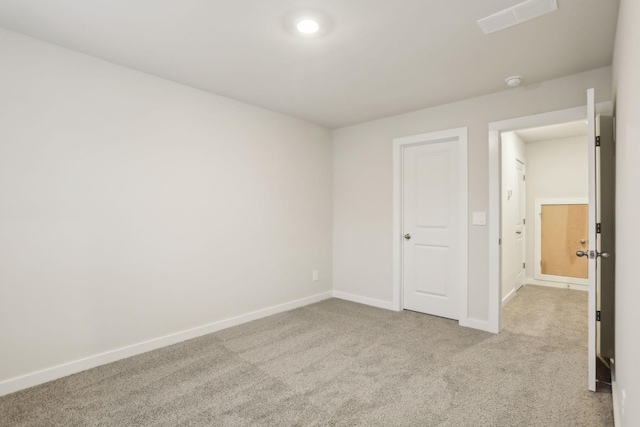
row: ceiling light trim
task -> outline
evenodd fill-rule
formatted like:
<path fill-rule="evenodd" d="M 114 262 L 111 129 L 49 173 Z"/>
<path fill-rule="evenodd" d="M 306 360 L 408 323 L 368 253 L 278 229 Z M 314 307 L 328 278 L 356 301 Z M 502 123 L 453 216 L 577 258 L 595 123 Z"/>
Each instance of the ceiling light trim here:
<path fill-rule="evenodd" d="M 294 36 L 306 38 L 314 38 L 324 36 L 331 30 L 333 23 L 329 15 L 321 11 L 314 9 L 299 9 L 288 12 L 284 17 L 283 24 L 286 31 Z M 317 29 L 314 31 L 304 31 L 299 28 L 306 21 L 310 25 L 311 21 L 317 23 Z"/>

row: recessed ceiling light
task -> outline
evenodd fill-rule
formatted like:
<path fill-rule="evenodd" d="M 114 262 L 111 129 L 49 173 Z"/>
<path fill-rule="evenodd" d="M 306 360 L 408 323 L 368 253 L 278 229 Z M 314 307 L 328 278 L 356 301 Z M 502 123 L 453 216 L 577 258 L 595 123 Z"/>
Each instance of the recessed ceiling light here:
<path fill-rule="evenodd" d="M 291 34 L 299 37 L 310 38 L 314 38 L 322 36 L 328 33 L 332 26 L 332 21 L 327 14 L 317 10 L 311 9 L 303 9 L 301 10 L 295 10 L 291 11 L 284 16 L 283 23 L 285 30 Z"/>
<path fill-rule="evenodd" d="M 312 19 L 302 19 L 297 23 L 296 27 L 298 31 L 304 34 L 312 34 L 317 33 L 320 28 L 320 26 L 318 22 Z"/>

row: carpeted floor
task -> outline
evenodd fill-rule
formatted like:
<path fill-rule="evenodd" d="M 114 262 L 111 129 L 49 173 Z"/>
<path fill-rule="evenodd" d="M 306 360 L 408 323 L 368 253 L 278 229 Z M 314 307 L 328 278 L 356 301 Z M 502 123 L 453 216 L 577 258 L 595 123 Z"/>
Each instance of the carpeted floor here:
<path fill-rule="evenodd" d="M 459 327 L 455 321 L 409 312 L 398 313 L 333 299 L 107 365 L 0 398 L 0 426 L 14 426 L 340 426 L 613 426 L 611 395 L 589 393 L 586 382 L 586 296 L 585 292 L 527 286 L 505 307 L 503 333 L 496 335 Z"/>

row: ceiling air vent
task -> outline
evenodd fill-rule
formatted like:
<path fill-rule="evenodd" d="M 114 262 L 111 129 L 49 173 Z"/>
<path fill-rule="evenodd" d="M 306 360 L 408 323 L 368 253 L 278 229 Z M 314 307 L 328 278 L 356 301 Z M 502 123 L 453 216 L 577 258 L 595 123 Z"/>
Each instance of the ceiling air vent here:
<path fill-rule="evenodd" d="M 479 20 L 477 22 L 480 27 L 485 34 L 489 34 L 515 25 L 535 18 L 553 11 L 557 10 L 557 0 L 528 0 L 524 2 Z"/>

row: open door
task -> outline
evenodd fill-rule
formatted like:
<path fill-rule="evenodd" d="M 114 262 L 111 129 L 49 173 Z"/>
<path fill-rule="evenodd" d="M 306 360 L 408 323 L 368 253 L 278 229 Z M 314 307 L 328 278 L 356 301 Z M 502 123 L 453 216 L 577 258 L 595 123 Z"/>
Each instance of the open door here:
<path fill-rule="evenodd" d="M 588 160 L 589 212 L 588 251 L 576 251 L 577 256 L 588 257 L 588 379 L 588 390 L 596 391 L 597 376 L 596 369 L 596 362 L 600 352 L 598 344 L 602 346 L 607 359 L 613 357 L 607 348 L 612 345 L 614 308 L 613 304 L 614 286 L 614 259 L 613 255 L 614 245 L 615 200 L 615 160 L 613 134 L 613 123 L 611 117 L 603 117 L 600 124 L 596 119 L 594 89 L 588 89 L 587 95 L 588 145 L 589 155 Z"/>
<path fill-rule="evenodd" d="M 596 150 L 596 129 L 595 100 L 594 89 L 588 89 L 587 94 L 588 147 L 588 186 L 589 202 L 588 223 L 589 227 L 588 234 L 588 239 L 589 249 L 586 253 L 581 251 L 575 253 L 579 256 L 586 256 L 589 258 L 588 272 L 588 388 L 591 392 L 596 390 L 596 355 L 597 351 L 596 328 L 596 318 L 597 264 L 596 260 L 597 244 L 597 183 Z"/>

